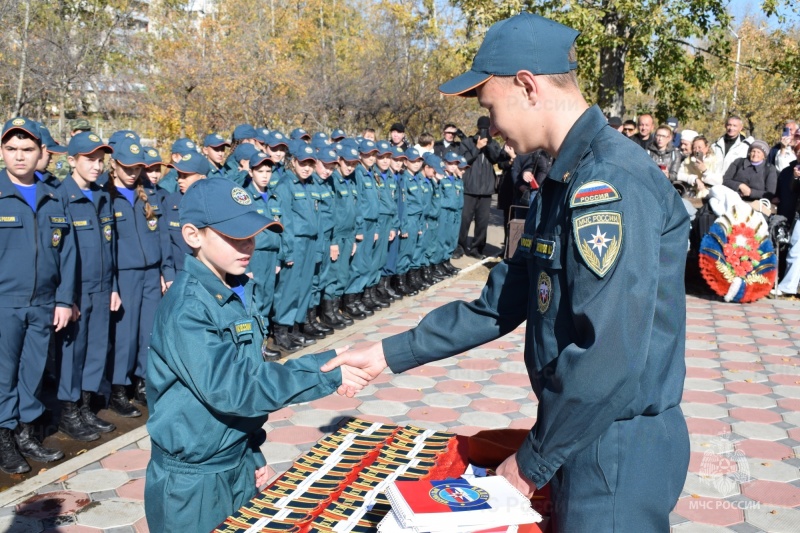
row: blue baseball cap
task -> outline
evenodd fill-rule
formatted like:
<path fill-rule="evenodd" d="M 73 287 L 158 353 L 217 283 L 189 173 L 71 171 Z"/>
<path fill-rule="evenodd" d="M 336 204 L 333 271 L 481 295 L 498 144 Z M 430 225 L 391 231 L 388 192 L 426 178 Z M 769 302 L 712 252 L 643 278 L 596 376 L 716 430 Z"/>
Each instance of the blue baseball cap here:
<path fill-rule="evenodd" d="M 232 143 L 229 142 L 217 133 L 210 133 L 204 138 L 203 143 L 203 147 L 213 147 L 228 146 Z"/>
<path fill-rule="evenodd" d="M 328 136 L 326 133 L 322 132 L 315 132 L 312 136 L 311 141 L 320 140 L 326 141 L 328 140 Z"/>
<path fill-rule="evenodd" d="M 515 76 L 520 70 L 526 70 L 536 75 L 545 75 L 565 73 L 577 68 L 577 63 L 569 60 L 569 52 L 580 32 L 556 22 L 528 12 L 524 12 L 496 23 L 489 28 L 468 72 L 461 75 L 439 86 L 439 90 L 442 94 L 475 97 L 477 88 L 494 76 Z"/>
<path fill-rule="evenodd" d="M 338 128 L 333 130 L 330 136 L 330 140 L 334 141 L 346 138 L 346 134 L 344 130 Z"/>
<path fill-rule="evenodd" d="M 94 133 L 90 131 L 82 131 L 70 138 L 66 151 L 69 156 L 87 155 L 101 149 L 109 153 L 113 153 L 114 149 L 110 145 L 103 143 L 102 139 Z"/>
<path fill-rule="evenodd" d="M 291 149 L 291 153 L 292 157 L 299 162 L 301 161 L 314 160 L 316 159 L 316 156 L 314 148 L 307 144 L 301 141 L 295 142 Z"/>
<path fill-rule="evenodd" d="M 184 155 L 177 161 L 171 163 L 167 166 L 173 168 L 180 173 L 189 174 L 195 174 L 208 175 L 211 169 L 207 158 L 200 154 L 194 153 L 190 153 Z"/>
<path fill-rule="evenodd" d="M 423 159 L 423 157 L 419 152 L 417 149 L 409 147 L 404 153 L 405 157 L 410 161 L 417 161 Z"/>
<path fill-rule="evenodd" d="M 146 167 L 150 167 L 164 164 L 159 152 L 154 148 L 146 148 L 144 154 Z"/>
<path fill-rule="evenodd" d="M 285 135 L 278 131 L 273 130 L 268 134 L 266 143 L 269 147 L 274 148 L 281 145 L 289 147 L 289 140 Z"/>
<path fill-rule="evenodd" d="M 171 153 L 183 155 L 197 153 L 197 146 L 191 139 L 187 138 L 180 138 L 175 141 L 172 145 L 171 149 Z"/>
<path fill-rule="evenodd" d="M 231 155 L 236 162 L 240 162 L 244 160 L 249 160 L 252 156 L 258 152 L 255 146 L 249 143 L 244 143 L 237 146 L 233 151 Z"/>
<path fill-rule="evenodd" d="M 266 143 L 269 137 L 270 132 L 268 129 L 264 128 L 256 128 L 256 135 L 255 139 L 258 141 L 262 143 Z"/>
<path fill-rule="evenodd" d="M 337 150 L 337 155 L 342 159 L 349 162 L 356 162 L 360 161 L 358 150 L 352 146 L 348 146 L 343 144 L 342 148 Z"/>
<path fill-rule="evenodd" d="M 255 139 L 257 134 L 255 129 L 252 125 L 248 124 L 243 124 L 236 126 L 232 134 L 232 141 L 251 139 Z"/>
<path fill-rule="evenodd" d="M 439 173 L 443 173 L 445 171 L 445 167 L 443 162 L 441 158 L 432 153 L 428 153 L 423 157 L 424 161 L 424 164 L 433 168 Z"/>
<path fill-rule="evenodd" d="M 310 141 L 311 137 L 310 134 L 306 133 L 308 132 L 302 128 L 296 128 L 290 133 L 290 137 L 292 140 L 296 140 L 305 138 L 307 137 Z"/>
<path fill-rule="evenodd" d="M 402 159 L 407 159 L 407 158 L 404 151 L 398 146 L 391 146 L 392 158 L 397 160 Z"/>
<path fill-rule="evenodd" d="M 459 160 L 459 168 L 461 169 L 465 169 L 470 167 L 470 165 L 467 161 L 465 157 L 462 155 Z"/>
<path fill-rule="evenodd" d="M 108 145 L 113 147 L 117 144 L 124 139 L 132 139 L 136 144 L 141 144 L 140 138 L 138 134 L 131 130 L 120 130 L 113 133 L 109 138 Z"/>
<path fill-rule="evenodd" d="M 378 151 L 378 156 L 387 155 L 387 154 L 391 155 L 393 154 L 392 145 L 388 141 L 382 140 L 376 143 Z"/>
<path fill-rule="evenodd" d="M 331 145 L 327 142 L 327 139 L 319 138 L 314 137 L 310 143 L 310 144 L 313 148 L 318 149 L 324 148 Z"/>
<path fill-rule="evenodd" d="M 269 162 L 272 167 L 274 163 L 268 154 L 258 151 L 250 157 L 249 162 L 249 168 L 252 169 L 260 165 L 265 162 Z"/>
<path fill-rule="evenodd" d="M 368 139 L 363 139 L 359 144 L 358 149 L 360 154 L 365 155 L 372 153 L 377 153 L 379 150 L 375 142 Z"/>
<path fill-rule="evenodd" d="M 461 156 L 457 153 L 452 151 L 447 153 L 444 157 L 444 161 L 450 163 L 455 163 L 460 162 L 461 158 Z"/>
<path fill-rule="evenodd" d="M 113 159 L 117 161 L 120 164 L 127 167 L 146 164 L 144 157 L 144 149 L 132 138 L 126 138 L 120 139 L 113 148 Z"/>
<path fill-rule="evenodd" d="M 316 159 L 326 164 L 333 163 L 337 162 L 339 157 L 336 150 L 331 146 L 325 146 L 327 147 L 318 148 L 315 155 Z"/>
<path fill-rule="evenodd" d="M 39 126 L 41 137 L 42 144 L 48 152 L 59 154 L 63 154 L 67 153 L 67 148 L 61 145 L 54 140 L 48 128 L 41 124 Z"/>
<path fill-rule="evenodd" d="M 32 135 L 35 139 L 41 143 L 42 137 L 38 123 L 25 117 L 15 117 L 6 122 L 3 128 L 1 137 L 5 137 L 10 131 L 19 130 Z"/>
<path fill-rule="evenodd" d="M 226 179 L 203 179 L 191 185 L 182 198 L 179 210 L 179 218 L 181 226 L 191 224 L 198 228 L 211 227 L 214 231 L 233 239 L 249 239 L 267 228 L 279 233 L 284 229 L 279 222 L 268 219 L 257 213 L 249 194 L 235 183 Z"/>

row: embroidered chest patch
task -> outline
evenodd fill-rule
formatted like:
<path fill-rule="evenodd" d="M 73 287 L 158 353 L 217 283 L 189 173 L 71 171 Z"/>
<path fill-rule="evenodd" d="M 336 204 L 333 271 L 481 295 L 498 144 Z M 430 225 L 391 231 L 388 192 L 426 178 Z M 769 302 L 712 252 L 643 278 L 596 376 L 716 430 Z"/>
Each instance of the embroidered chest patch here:
<path fill-rule="evenodd" d="M 621 197 L 616 189 L 608 183 L 603 181 L 591 181 L 582 185 L 574 192 L 570 201 L 570 207 L 577 207 L 593 205 L 611 202 L 621 199 Z"/>
<path fill-rule="evenodd" d="M 573 234 L 579 252 L 588 267 L 596 274 L 601 277 L 605 276 L 618 259 L 621 248 L 623 233 L 622 213 L 607 211 L 599 211 L 586 214 L 573 219 Z"/>
<path fill-rule="evenodd" d="M 147 223 L 148 229 L 151 231 L 155 231 L 157 228 L 157 222 L 158 224 L 157 218 L 153 217 L 149 219 L 148 218 Z"/>
<path fill-rule="evenodd" d="M 105 226 L 104 225 L 103 232 L 104 236 L 107 241 L 111 241 L 112 239 L 112 228 L 110 224 Z"/>
<path fill-rule="evenodd" d="M 552 298 L 552 280 L 546 272 L 542 271 L 539 275 L 537 283 L 537 302 L 540 313 L 544 314 L 549 308 Z"/>
<path fill-rule="evenodd" d="M 51 239 L 51 243 L 53 247 L 57 247 L 60 243 L 62 238 L 62 233 L 61 229 L 57 228 L 53 230 Z"/>

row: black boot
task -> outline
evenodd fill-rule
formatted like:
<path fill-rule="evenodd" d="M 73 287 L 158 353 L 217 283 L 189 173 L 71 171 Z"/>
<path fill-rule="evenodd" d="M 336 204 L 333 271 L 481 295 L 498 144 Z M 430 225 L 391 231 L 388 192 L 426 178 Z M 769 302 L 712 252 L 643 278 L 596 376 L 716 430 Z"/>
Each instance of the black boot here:
<path fill-rule="evenodd" d="M 146 383 L 144 378 L 138 377 L 134 377 L 134 394 L 133 401 L 141 405 L 145 406 L 147 405 L 146 390 Z"/>
<path fill-rule="evenodd" d="M 97 432 L 102 433 L 108 433 L 113 431 L 117 428 L 115 425 L 100 418 L 94 413 L 91 407 L 93 395 L 93 393 L 89 391 L 82 391 L 81 398 L 81 405 L 79 409 L 80 416 L 85 425 Z"/>
<path fill-rule="evenodd" d="M 63 433 L 74 440 L 86 442 L 94 441 L 99 439 L 100 435 L 85 423 L 80 415 L 80 411 L 76 402 L 64 401 L 62 405 L 61 415 L 58 428 Z"/>
<path fill-rule="evenodd" d="M 59 450 L 45 448 L 35 436 L 33 425 L 20 422 L 15 431 L 15 436 L 18 449 L 22 456 L 26 457 L 38 462 L 48 463 L 62 459 L 65 455 Z"/>
<path fill-rule="evenodd" d="M 433 275 L 443 279 L 449 278 L 452 274 L 448 271 L 446 271 L 442 264 L 436 264 L 433 268 Z"/>
<path fill-rule="evenodd" d="M 371 294 L 374 301 L 379 304 L 383 308 L 388 308 L 390 305 L 390 300 L 388 299 L 388 295 L 381 295 L 380 290 L 380 283 L 371 288 Z"/>
<path fill-rule="evenodd" d="M 356 298 L 357 294 L 344 294 L 344 310 L 352 319 L 361 320 L 367 317 L 366 310 L 363 310 L 358 306 Z"/>
<path fill-rule="evenodd" d="M 447 270 L 448 270 L 454 275 L 459 273 L 461 269 L 458 268 L 453 265 L 452 264 L 450 260 L 448 258 L 448 260 L 443 263 L 443 264 Z"/>
<path fill-rule="evenodd" d="M 269 338 L 265 337 L 262 342 L 261 350 L 262 356 L 265 362 L 274 362 L 279 360 L 283 357 L 280 351 L 273 350 L 269 347 L 268 343 L 268 339 Z"/>
<path fill-rule="evenodd" d="M 321 330 L 316 327 L 316 323 L 313 309 L 308 309 L 306 315 L 306 320 L 299 329 L 304 337 L 315 339 L 321 339 L 326 337 L 326 334 Z"/>
<path fill-rule="evenodd" d="M 274 340 L 275 346 L 282 351 L 288 353 L 296 352 L 301 346 L 297 341 L 296 343 L 289 333 L 289 326 L 274 324 Z"/>
<path fill-rule="evenodd" d="M 407 294 L 412 296 L 418 294 L 420 290 L 420 288 L 417 284 L 416 280 L 414 276 L 413 271 L 408 271 L 405 275 L 405 279 L 407 290 Z"/>
<path fill-rule="evenodd" d="M 380 300 L 385 301 L 390 304 L 397 299 L 393 292 L 390 294 L 387 281 L 389 279 L 386 277 L 381 277 L 378 284 L 375 288 L 375 294 Z"/>
<path fill-rule="evenodd" d="M 303 347 L 312 346 L 310 345 L 316 344 L 316 339 L 307 336 L 302 333 L 303 324 L 299 323 L 295 323 L 289 334 L 290 337 Z"/>
<path fill-rule="evenodd" d="M 364 292 L 354 295 L 354 301 L 356 306 L 363 312 L 368 316 L 373 316 L 374 312 L 372 308 L 367 306 L 363 299 Z"/>
<path fill-rule="evenodd" d="M 416 269 L 412 271 L 412 276 L 414 280 L 415 286 L 420 290 L 425 290 L 430 288 L 431 284 L 426 282 L 426 280 L 422 277 L 420 269 Z"/>
<path fill-rule="evenodd" d="M 342 330 L 346 328 L 346 323 L 339 320 L 334 310 L 335 300 L 327 299 L 322 299 L 320 307 L 321 312 L 320 316 L 321 322 L 327 326 L 336 330 Z"/>
<path fill-rule="evenodd" d="M 323 318 L 322 303 L 316 307 L 312 309 L 311 315 L 315 322 L 316 327 L 321 331 L 327 335 L 334 333 L 334 328 L 326 324 Z"/>
<path fill-rule="evenodd" d="M 336 298 L 332 300 L 333 304 L 333 312 L 338 320 L 342 322 L 347 326 L 350 326 L 354 324 L 354 320 L 347 315 L 341 312 L 342 304 L 342 298 Z"/>
<path fill-rule="evenodd" d="M 364 306 L 368 309 L 375 311 L 381 310 L 383 308 L 380 303 L 374 300 L 372 295 L 371 288 L 365 288 L 364 292 L 361 295 L 360 299 Z"/>
<path fill-rule="evenodd" d="M 0 469 L 7 474 L 17 474 L 29 472 L 31 469 L 30 467 L 18 450 L 13 435 L 13 431 L 7 428 L 0 428 Z"/>
<path fill-rule="evenodd" d="M 393 277 L 394 286 L 396 293 L 402 297 L 409 296 L 413 293 L 412 292 L 406 283 L 406 275 L 397 275 Z"/>
<path fill-rule="evenodd" d="M 112 390 L 108 408 L 120 416 L 127 418 L 132 418 L 141 416 L 142 413 L 132 404 L 128 398 L 125 386 L 123 385 L 112 385 Z"/>
<path fill-rule="evenodd" d="M 390 301 L 396 301 L 401 299 L 402 295 L 396 292 L 393 287 L 392 282 L 393 277 L 383 277 L 381 281 L 382 281 L 385 291 Z"/>

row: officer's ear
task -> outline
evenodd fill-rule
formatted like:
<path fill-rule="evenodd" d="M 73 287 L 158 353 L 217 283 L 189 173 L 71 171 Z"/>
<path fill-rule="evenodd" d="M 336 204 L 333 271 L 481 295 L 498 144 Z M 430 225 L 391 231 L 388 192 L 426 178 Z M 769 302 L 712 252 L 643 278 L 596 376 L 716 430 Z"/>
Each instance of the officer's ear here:
<path fill-rule="evenodd" d="M 525 70 L 521 70 L 514 76 L 514 85 L 519 87 L 523 91 L 525 98 L 530 105 L 534 105 L 540 100 L 540 90 L 539 83 L 536 76 L 529 71 Z"/>
<path fill-rule="evenodd" d="M 192 224 L 184 224 L 181 229 L 181 233 L 184 239 L 188 246 L 194 250 L 198 250 L 201 246 L 202 236 L 202 230 L 198 228 Z"/>
<path fill-rule="evenodd" d="M 68 155 L 67 160 L 71 168 L 76 168 L 77 164 L 77 157 L 73 156 L 69 156 Z"/>

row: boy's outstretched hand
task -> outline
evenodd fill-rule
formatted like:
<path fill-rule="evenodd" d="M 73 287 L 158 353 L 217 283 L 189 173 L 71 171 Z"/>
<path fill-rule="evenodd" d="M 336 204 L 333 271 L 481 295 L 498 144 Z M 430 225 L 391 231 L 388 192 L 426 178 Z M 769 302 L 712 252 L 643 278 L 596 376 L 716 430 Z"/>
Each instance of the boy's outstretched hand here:
<path fill-rule="evenodd" d="M 337 350 L 337 356 L 329 361 L 320 368 L 324 373 L 342 366 L 342 384 L 337 391 L 340 395 L 352 397 L 370 381 L 374 379 L 387 367 L 381 343 L 377 342 L 364 348 Z M 348 381 L 351 377 L 355 378 L 352 382 Z M 363 385 L 357 386 L 363 380 Z"/>

